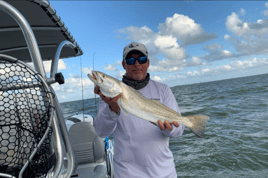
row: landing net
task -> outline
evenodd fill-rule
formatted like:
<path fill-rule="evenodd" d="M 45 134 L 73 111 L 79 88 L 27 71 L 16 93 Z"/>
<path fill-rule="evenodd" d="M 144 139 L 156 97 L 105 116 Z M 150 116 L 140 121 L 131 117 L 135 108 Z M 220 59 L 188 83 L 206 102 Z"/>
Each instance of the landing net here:
<path fill-rule="evenodd" d="M 55 158 L 50 146 L 52 133 L 51 124 L 52 116 L 54 111 L 52 95 L 42 77 L 26 64 L 18 60 L 11 60 L 1 57 L 0 58 L 0 173 L 6 173 L 18 177 L 21 170 L 24 170 L 22 177 L 32 178 L 30 177 L 46 177 L 46 173 L 50 170 L 55 163 Z"/>

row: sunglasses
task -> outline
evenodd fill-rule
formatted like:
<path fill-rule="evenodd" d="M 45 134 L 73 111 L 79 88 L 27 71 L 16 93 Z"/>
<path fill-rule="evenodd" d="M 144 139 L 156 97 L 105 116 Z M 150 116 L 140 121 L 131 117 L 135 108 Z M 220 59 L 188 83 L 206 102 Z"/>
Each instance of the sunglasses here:
<path fill-rule="evenodd" d="M 142 64 L 146 63 L 147 61 L 147 57 L 145 56 L 144 56 L 137 58 L 132 58 L 134 57 L 127 59 L 126 60 L 126 64 L 129 65 L 134 65 L 136 62 L 137 59 L 139 63 Z"/>

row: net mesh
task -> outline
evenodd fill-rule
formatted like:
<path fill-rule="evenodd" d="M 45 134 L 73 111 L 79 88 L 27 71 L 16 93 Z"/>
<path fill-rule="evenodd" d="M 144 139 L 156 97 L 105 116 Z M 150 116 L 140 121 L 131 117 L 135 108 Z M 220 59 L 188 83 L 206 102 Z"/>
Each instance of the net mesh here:
<path fill-rule="evenodd" d="M 49 92 L 38 75 L 22 63 L 17 61 L 13 62 L 0 57 L 0 172 L 10 174 L 17 177 L 21 169 L 29 158 L 31 154 L 38 144 L 44 135 L 49 125 L 50 116 L 53 111 L 49 95 Z M 51 141 L 52 129 L 50 129 L 49 133 L 31 161 L 24 173 L 22 177 L 45 177 L 47 172 L 55 162 L 55 159 L 52 153 L 50 145 Z"/>

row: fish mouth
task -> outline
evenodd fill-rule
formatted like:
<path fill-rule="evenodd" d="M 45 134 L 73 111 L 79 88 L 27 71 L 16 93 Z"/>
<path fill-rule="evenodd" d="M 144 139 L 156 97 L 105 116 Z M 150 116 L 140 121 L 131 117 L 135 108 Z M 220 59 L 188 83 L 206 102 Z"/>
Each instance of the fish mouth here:
<path fill-rule="evenodd" d="M 103 81 L 100 75 L 98 75 L 98 72 L 94 71 L 92 71 L 92 76 L 89 74 L 87 74 L 87 75 L 92 82 L 96 85 L 98 85 L 102 83 L 103 83 Z"/>

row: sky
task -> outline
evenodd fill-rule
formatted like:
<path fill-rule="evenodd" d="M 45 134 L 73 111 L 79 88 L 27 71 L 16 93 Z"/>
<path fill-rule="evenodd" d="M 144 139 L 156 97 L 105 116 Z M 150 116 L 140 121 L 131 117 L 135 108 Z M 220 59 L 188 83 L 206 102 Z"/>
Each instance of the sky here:
<path fill-rule="evenodd" d="M 52 6 L 65 24 L 84 53 L 81 57 L 64 59 L 59 61 L 59 72 L 63 73 L 65 80 L 65 85 L 52 84 L 60 102 L 82 100 L 82 82 L 83 86 L 84 99 L 93 98 L 94 85 L 86 75 L 94 69 L 105 73 L 121 80 L 125 72 L 122 66 L 123 48 L 133 41 L 142 43 L 147 47 L 150 63 L 149 72 L 152 80 L 167 84 L 169 87 L 241 77 L 268 73 L 268 2 L 261 1 L 146 1 L 50 1 Z M 45 71 L 50 72 L 50 62 L 45 62 Z"/>

